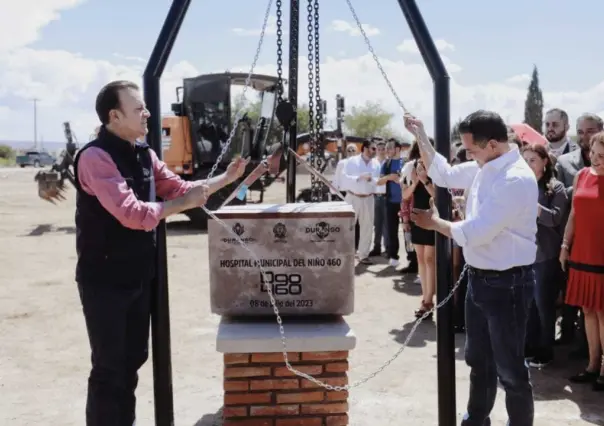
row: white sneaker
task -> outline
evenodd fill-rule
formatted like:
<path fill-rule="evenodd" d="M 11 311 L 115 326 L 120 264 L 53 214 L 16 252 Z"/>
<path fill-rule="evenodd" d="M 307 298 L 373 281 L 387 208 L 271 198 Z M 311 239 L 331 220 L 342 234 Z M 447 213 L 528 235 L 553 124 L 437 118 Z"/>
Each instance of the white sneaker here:
<path fill-rule="evenodd" d="M 389 265 L 393 267 L 397 267 L 399 264 L 399 260 L 395 259 L 390 259 L 389 261 Z"/>

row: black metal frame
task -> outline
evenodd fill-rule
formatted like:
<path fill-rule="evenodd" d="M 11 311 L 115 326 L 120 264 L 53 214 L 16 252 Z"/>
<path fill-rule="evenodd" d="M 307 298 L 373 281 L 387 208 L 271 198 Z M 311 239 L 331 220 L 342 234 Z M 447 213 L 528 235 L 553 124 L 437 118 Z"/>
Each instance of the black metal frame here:
<path fill-rule="evenodd" d="M 174 426 L 173 394 L 171 364 L 170 330 L 166 238 L 166 223 L 163 219 L 157 229 L 157 274 L 154 284 L 152 311 L 152 341 L 155 409 L 155 422 L 157 426 Z M 450 117 L 449 76 L 415 1 L 411 0 L 397 0 L 434 82 L 435 143 L 437 151 L 448 158 L 450 154 Z M 143 75 L 145 101 L 151 114 L 148 124 L 149 131 L 146 139 L 161 160 L 161 129 L 160 80 L 185 16 L 192 0 L 173 0 L 170 8 Z M 451 304 L 446 304 L 437 311 L 439 426 L 454 426 L 456 421 L 453 310 Z M 296 107 L 297 103 L 299 32 L 299 0 L 290 0 L 290 31 L 288 99 Z M 452 284 L 451 247 L 449 239 L 437 234 L 436 243 L 437 271 L 437 298 L 439 302 L 447 296 Z M 287 202 L 295 202 L 296 178 L 296 159 L 290 155 L 289 159 L 287 183 Z M 437 188 L 436 203 L 441 216 L 450 219 L 451 211 L 451 200 L 446 188 Z M 287 131 L 292 150 L 297 151 L 297 119 Z"/>

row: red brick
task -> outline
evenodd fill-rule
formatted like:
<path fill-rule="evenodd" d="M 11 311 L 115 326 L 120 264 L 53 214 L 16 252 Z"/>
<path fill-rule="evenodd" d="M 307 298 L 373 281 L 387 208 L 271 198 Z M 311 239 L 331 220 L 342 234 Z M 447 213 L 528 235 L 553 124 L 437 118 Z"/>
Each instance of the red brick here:
<path fill-rule="evenodd" d="M 226 380 L 224 381 L 224 385 L 223 387 L 225 392 L 234 391 L 245 391 L 249 390 L 249 381 L 245 380 Z"/>
<path fill-rule="evenodd" d="M 340 373 L 344 373 L 348 371 L 349 367 L 348 361 L 340 361 L 342 362 L 337 362 L 329 363 L 325 365 L 325 372 Z"/>
<path fill-rule="evenodd" d="M 322 365 L 300 365 L 296 366 L 292 366 L 297 370 L 308 375 L 318 375 L 322 373 L 323 369 Z M 290 371 L 287 367 L 276 367 L 274 370 L 274 376 L 280 377 L 285 376 L 295 376 L 295 374 Z"/>
<path fill-rule="evenodd" d="M 274 419 L 230 419 L 224 421 L 223 426 L 274 426 Z"/>
<path fill-rule="evenodd" d="M 299 415 L 299 405 L 273 405 L 269 406 L 250 406 L 250 416 L 276 416 L 295 415 Z"/>
<path fill-rule="evenodd" d="M 247 416 L 248 412 L 247 411 L 247 407 L 224 407 L 223 410 L 223 415 L 225 418 L 236 417 L 240 417 Z"/>
<path fill-rule="evenodd" d="M 270 403 L 272 394 L 269 392 L 253 393 L 255 392 L 235 393 L 231 393 L 227 392 L 224 396 L 224 405 L 240 405 L 261 404 Z"/>
<path fill-rule="evenodd" d="M 344 386 L 348 385 L 348 376 L 340 376 L 338 377 L 324 378 L 320 378 L 320 381 L 329 385 L 334 386 Z M 301 387 L 306 389 L 307 388 L 317 388 L 320 386 L 306 379 L 302 378 L 301 381 Z"/>
<path fill-rule="evenodd" d="M 296 389 L 300 387 L 300 381 L 297 379 L 267 379 L 263 380 L 251 380 L 250 385 L 250 390 L 268 390 L 291 389 Z"/>
<path fill-rule="evenodd" d="M 275 426 L 323 426 L 323 418 L 295 418 L 293 419 L 277 419 Z"/>
<path fill-rule="evenodd" d="M 348 357 L 348 351 L 333 351 L 331 352 L 306 352 L 302 353 L 302 360 L 307 361 L 329 361 L 346 360 Z"/>
<path fill-rule="evenodd" d="M 348 409 L 348 403 L 343 402 L 341 403 L 334 403 L 312 404 L 306 404 L 301 406 L 301 414 L 332 414 L 347 413 Z"/>
<path fill-rule="evenodd" d="M 311 392 L 287 393 L 278 393 L 276 401 L 279 404 L 308 403 L 311 402 L 319 402 L 323 401 L 324 397 L 324 393 L 321 391 L 313 391 Z"/>
<path fill-rule="evenodd" d="M 247 377 L 251 377 L 270 376 L 271 372 L 271 367 L 226 367 L 224 370 L 224 378 Z"/>
<path fill-rule="evenodd" d="M 251 363 L 284 363 L 284 358 L 282 353 L 255 353 L 251 355 Z M 300 353 L 295 352 L 293 353 L 287 353 L 289 362 L 295 362 L 300 360 Z"/>
<path fill-rule="evenodd" d="M 347 401 L 349 395 L 348 391 L 326 391 L 325 395 L 327 401 Z"/>
<path fill-rule="evenodd" d="M 343 414 L 345 415 L 330 416 L 326 417 L 326 420 L 325 425 L 328 426 L 348 426 L 349 422 L 349 419 L 347 414 Z"/>
<path fill-rule="evenodd" d="M 250 358 L 250 354 L 240 353 L 242 354 L 233 353 L 229 353 L 231 354 L 224 354 L 224 361 L 225 365 L 240 364 L 245 364 L 249 363 Z"/>

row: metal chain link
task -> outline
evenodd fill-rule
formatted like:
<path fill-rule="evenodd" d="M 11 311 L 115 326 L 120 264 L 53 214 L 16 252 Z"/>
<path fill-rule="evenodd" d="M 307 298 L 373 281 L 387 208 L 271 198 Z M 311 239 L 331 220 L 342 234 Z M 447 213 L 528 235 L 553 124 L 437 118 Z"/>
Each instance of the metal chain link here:
<path fill-rule="evenodd" d="M 245 101 L 245 94 L 249 85 L 260 54 L 272 8 L 273 0 L 269 0 L 265 13 L 259 41 L 250 70 L 246 78 L 241 97 L 241 101 Z M 242 108 L 236 113 L 233 123 L 233 126 L 229 136 L 221 152 L 215 162 L 206 178 L 209 181 L 213 176 L 230 146 L 233 138 L 237 130 L 242 113 L 246 109 Z"/>
<path fill-rule="evenodd" d="M 372 46 L 370 41 L 356 12 L 354 7 L 351 2 L 351 0 L 345 0 L 349 8 L 358 28 L 362 35 L 370 53 L 371 53 L 376 64 L 391 92 L 404 113 L 410 113 L 408 109 L 407 109 L 398 95 L 386 73 L 383 68 L 379 59 Z M 451 188 L 447 188 L 447 190 L 452 197 L 456 196 Z M 457 207 L 460 205 L 453 200 L 453 204 Z M 438 174 L 440 174 L 440 170 L 437 169 Z"/>
<path fill-rule="evenodd" d="M 277 63 L 278 91 L 278 95 L 277 100 L 279 105 L 283 100 L 283 95 L 284 91 L 283 82 L 283 57 L 282 59 L 283 52 L 282 48 L 283 42 L 282 37 L 283 33 L 282 28 L 282 0 L 276 0 L 276 23 L 277 31 L 276 29 L 277 41 Z"/>
<path fill-rule="evenodd" d="M 308 63 L 308 67 L 309 113 L 309 132 L 310 164 L 315 168 L 317 155 L 316 148 L 316 140 L 317 136 L 316 131 L 314 106 L 315 108 L 314 89 L 314 58 L 313 43 L 314 39 L 313 10 L 313 0 L 308 0 L 307 5 L 307 32 L 308 50 L 307 55 Z M 319 201 L 316 196 L 314 189 L 317 184 L 317 178 L 313 175 L 311 175 L 311 201 L 315 202 Z"/>
<path fill-rule="evenodd" d="M 375 371 L 364 378 L 346 386 L 335 386 L 325 383 L 318 379 L 294 368 L 289 361 L 284 326 L 271 286 L 267 284 L 269 281 L 262 263 L 254 251 L 223 221 L 203 205 L 203 210 L 213 219 L 228 231 L 251 256 L 257 263 L 264 280 L 266 289 L 279 329 L 283 350 L 283 359 L 288 370 L 297 376 L 304 378 L 330 391 L 338 391 L 349 390 L 365 383 L 376 376 L 389 366 L 407 347 L 420 323 L 436 310 L 443 306 L 452 298 L 467 272 L 468 266 L 464 266 L 459 278 L 446 298 L 416 320 L 405 340 L 397 352 Z M 313 0 L 308 0 L 309 54 L 309 120 L 312 124 L 309 130 L 313 133 L 315 129 L 313 117 L 313 90 L 312 76 L 314 55 L 312 51 L 313 31 Z M 261 34 L 261 38 L 251 70 L 245 83 L 247 87 L 257 61 L 273 1 L 270 0 Z M 374 52 L 374 57 L 382 73 L 403 110 L 407 111 L 394 90 L 380 64 Z M 216 163 L 213 167 L 208 178 L 212 176 L 219 162 L 226 151 L 234 133 L 233 131 Z M 346 0 L 351 8 L 361 31 L 371 51 L 373 52 L 366 35 L 349 0 Z M 315 152 L 311 144 L 311 156 Z M 311 142 L 317 140 L 311 138 Z"/>
<path fill-rule="evenodd" d="M 318 170 L 322 170 L 323 164 L 325 160 L 324 156 L 323 133 L 323 105 L 320 93 L 320 53 L 319 12 L 319 0 L 314 0 L 313 8 L 314 28 L 314 52 L 315 66 L 314 70 L 315 84 L 315 106 L 316 110 L 315 127 L 315 145 L 314 149 L 315 153 L 315 163 L 313 167 Z M 322 201 L 322 192 L 324 185 L 320 180 L 316 179 L 313 183 L 311 180 L 311 194 L 315 201 Z"/>

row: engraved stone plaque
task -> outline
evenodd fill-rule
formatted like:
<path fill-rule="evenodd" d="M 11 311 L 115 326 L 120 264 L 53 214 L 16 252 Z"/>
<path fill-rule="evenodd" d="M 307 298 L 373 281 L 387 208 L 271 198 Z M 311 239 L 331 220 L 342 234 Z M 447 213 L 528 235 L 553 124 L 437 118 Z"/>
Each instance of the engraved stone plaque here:
<path fill-rule="evenodd" d="M 211 311 L 215 314 L 253 316 L 273 315 L 273 311 L 265 285 L 269 285 L 277 302 L 280 313 L 287 315 L 350 315 L 354 308 L 354 230 L 355 216 L 351 205 L 344 202 L 325 202 L 276 205 L 263 204 L 259 205 L 227 206 L 213 213 L 227 224 L 228 230 L 215 220 L 211 219 L 208 224 Z M 238 242 L 235 235 L 239 236 L 253 252 L 256 258 Z M 264 278 L 258 265 L 258 260 L 265 270 Z"/>

